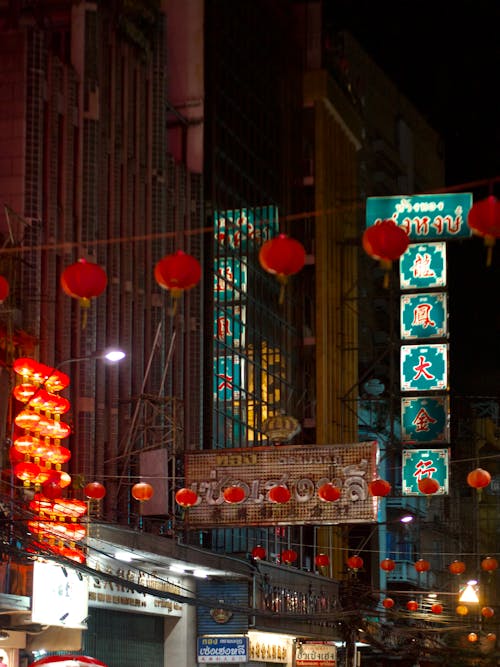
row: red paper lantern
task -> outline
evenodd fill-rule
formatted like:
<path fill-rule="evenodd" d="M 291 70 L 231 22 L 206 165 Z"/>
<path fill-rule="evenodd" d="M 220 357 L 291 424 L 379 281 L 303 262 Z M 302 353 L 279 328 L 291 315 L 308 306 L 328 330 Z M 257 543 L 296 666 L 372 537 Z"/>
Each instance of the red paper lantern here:
<path fill-rule="evenodd" d="M 305 250 L 302 244 L 298 241 L 281 232 L 278 236 L 265 242 L 261 247 L 259 253 L 259 261 L 264 270 L 271 274 L 276 276 L 281 285 L 279 301 L 282 304 L 284 295 L 284 288 L 288 281 L 289 276 L 296 274 L 303 268 L 305 261 Z"/>
<path fill-rule="evenodd" d="M 461 616 L 466 616 L 469 612 L 469 611 L 466 605 L 461 604 L 456 607 L 456 613 Z"/>
<path fill-rule="evenodd" d="M 409 243 L 409 238 L 407 233 L 392 220 L 388 219 L 380 222 L 367 228 L 364 232 L 362 238 L 362 246 L 366 253 L 374 259 L 378 260 L 382 269 L 384 270 L 384 287 L 388 286 L 389 271 L 393 261 L 397 260 L 407 250 Z"/>
<path fill-rule="evenodd" d="M 82 327 L 85 327 L 88 309 L 91 303 L 91 299 L 101 295 L 107 285 L 107 276 L 104 270 L 99 266 L 82 258 L 73 264 L 65 268 L 61 275 L 60 282 L 62 288 L 65 293 L 71 297 L 78 299 L 80 305 L 84 310 Z"/>
<path fill-rule="evenodd" d="M 395 561 L 389 558 L 388 558 L 381 560 L 380 565 L 381 569 L 388 572 L 393 571 L 395 568 Z"/>
<path fill-rule="evenodd" d="M 245 498 L 245 491 L 242 486 L 236 485 L 232 485 L 223 490 L 224 499 L 227 503 L 234 504 L 241 503 Z"/>
<path fill-rule="evenodd" d="M 491 476 L 489 472 L 481 468 L 477 468 L 467 474 L 467 481 L 468 485 L 474 488 L 479 489 L 483 488 L 489 485 L 491 481 Z"/>
<path fill-rule="evenodd" d="M 193 288 L 198 284 L 201 278 L 201 266 L 197 259 L 191 255 L 186 253 L 178 249 L 175 253 L 166 256 L 159 260 L 155 266 L 154 275 L 156 282 L 164 289 L 169 290 L 171 295 L 174 300 L 174 312 L 177 305 L 177 301 L 183 292 Z"/>
<path fill-rule="evenodd" d="M 430 562 L 424 559 L 420 559 L 414 563 L 415 570 L 420 573 L 429 571 L 430 569 Z"/>
<path fill-rule="evenodd" d="M 281 552 L 281 561 L 286 564 L 289 565 L 293 563 L 297 560 L 298 556 L 297 552 L 292 549 L 288 549 Z"/>
<path fill-rule="evenodd" d="M 353 555 L 348 558 L 347 561 L 348 568 L 356 572 L 363 567 L 364 563 L 363 559 L 358 555 Z"/>
<path fill-rule="evenodd" d="M 154 491 L 152 486 L 149 483 L 141 482 L 136 484 L 131 488 L 131 493 L 134 499 L 143 502 L 150 500 L 153 495 Z"/>
<path fill-rule="evenodd" d="M 280 504 L 284 504 L 288 502 L 291 498 L 291 493 L 289 489 L 285 486 L 281 485 L 276 485 L 270 489 L 268 496 L 270 501 L 276 503 Z"/>
<path fill-rule="evenodd" d="M 498 567 L 498 562 L 495 558 L 491 557 L 487 556 L 489 557 L 484 558 L 481 563 L 481 567 L 484 571 L 491 572 L 497 569 Z"/>
<path fill-rule="evenodd" d="M 487 258 L 486 265 L 490 267 L 492 259 L 492 251 L 496 241 L 500 236 L 500 202 L 495 196 L 491 195 L 473 204 L 468 214 L 467 223 L 472 232 L 484 239 L 484 244 L 487 249 Z"/>
<path fill-rule="evenodd" d="M 486 638 L 487 640 L 492 642 L 496 641 L 496 639 L 497 637 L 495 633 L 491 633 L 491 632 L 487 634 Z"/>
<path fill-rule="evenodd" d="M 478 636 L 476 633 L 472 632 L 470 633 L 469 633 L 467 637 L 469 642 L 473 643 L 477 641 L 478 641 Z"/>
<path fill-rule="evenodd" d="M 37 390 L 37 385 L 30 383 L 22 383 L 13 388 L 13 394 L 16 399 L 22 403 L 26 403 L 30 400 Z"/>
<path fill-rule="evenodd" d="M 430 477 L 424 477 L 419 479 L 417 485 L 420 492 L 426 495 L 430 495 L 434 494 L 439 490 L 440 486 L 439 482 L 435 479 Z"/>
<path fill-rule="evenodd" d="M 418 609 L 418 604 L 416 601 L 412 600 L 411 600 L 406 603 L 406 606 L 409 611 L 417 611 Z"/>
<path fill-rule="evenodd" d="M 176 492 L 175 499 L 178 504 L 182 507 L 187 508 L 194 506 L 198 501 L 198 494 L 191 489 L 187 488 L 181 488 Z"/>
<path fill-rule="evenodd" d="M 384 608 L 389 609 L 393 607 L 395 603 L 393 599 L 389 597 L 387 598 L 385 598 L 382 602 L 382 606 L 383 604 Z"/>
<path fill-rule="evenodd" d="M 257 545 L 257 546 L 253 548 L 251 554 L 253 559 L 258 560 L 264 560 L 266 557 L 266 550 L 261 545 Z"/>
<path fill-rule="evenodd" d="M 337 500 L 341 497 L 341 490 L 337 487 L 330 483 L 325 483 L 319 487 L 318 491 L 318 495 L 321 500 L 325 502 L 333 502 Z"/>
<path fill-rule="evenodd" d="M 330 563 L 330 559 L 329 559 L 328 555 L 321 553 L 315 556 L 315 563 L 318 567 L 322 568 L 323 567 L 328 567 Z"/>
<path fill-rule="evenodd" d="M 34 463 L 28 462 L 22 462 L 14 465 L 14 472 L 15 476 L 26 484 L 34 483 L 37 477 L 40 473 L 40 467 Z"/>
<path fill-rule="evenodd" d="M 443 611 L 443 606 L 439 603 L 433 603 L 431 607 L 431 612 L 435 614 L 441 614 Z"/>
<path fill-rule="evenodd" d="M 42 485 L 42 492 L 45 497 L 51 500 L 54 500 L 61 497 L 62 492 L 62 488 L 57 482 L 49 480 Z"/>
<path fill-rule="evenodd" d="M 488 606 L 486 606 L 481 609 L 481 613 L 484 618 L 491 618 L 493 617 L 495 613 L 493 608 Z"/>
<path fill-rule="evenodd" d="M 465 563 L 461 561 L 457 560 L 454 560 L 448 567 L 449 571 L 453 574 L 458 575 L 462 574 L 465 571 L 466 567 Z"/>
<path fill-rule="evenodd" d="M 383 497 L 387 496 L 390 492 L 392 487 L 388 481 L 381 479 L 372 480 L 368 485 L 370 493 L 374 496 L 378 496 Z"/>
<path fill-rule="evenodd" d="M 84 493 L 87 498 L 95 500 L 99 500 L 103 498 L 106 494 L 106 490 L 103 484 L 95 481 L 86 484 L 84 488 Z"/>
<path fill-rule="evenodd" d="M 0 275 L 0 304 L 4 302 L 7 297 L 8 297 L 10 289 L 9 284 L 6 278 Z"/>

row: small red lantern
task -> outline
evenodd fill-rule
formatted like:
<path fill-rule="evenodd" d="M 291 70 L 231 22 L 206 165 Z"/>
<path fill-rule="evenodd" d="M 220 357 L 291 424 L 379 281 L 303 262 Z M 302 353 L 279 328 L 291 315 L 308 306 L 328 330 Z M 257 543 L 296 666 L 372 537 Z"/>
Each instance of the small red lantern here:
<path fill-rule="evenodd" d="M 495 633 L 491 633 L 491 632 L 487 634 L 486 638 L 487 640 L 492 642 L 496 641 L 496 639 L 497 637 Z"/>
<path fill-rule="evenodd" d="M 223 490 L 224 499 L 227 503 L 234 504 L 241 503 L 245 498 L 245 491 L 242 486 L 236 485 L 232 485 Z"/>
<path fill-rule="evenodd" d="M 175 253 L 165 256 L 156 263 L 154 271 L 154 276 L 157 283 L 164 289 L 169 290 L 171 295 L 174 300 L 174 314 L 177 306 L 177 301 L 183 292 L 193 288 L 198 284 L 201 278 L 201 266 L 198 260 L 191 255 L 186 253 L 178 249 Z"/>
<path fill-rule="evenodd" d="M 297 273 L 303 268 L 305 261 L 305 250 L 302 244 L 298 241 L 289 237 L 286 234 L 282 233 L 276 237 L 265 242 L 261 247 L 259 253 L 259 261 L 261 265 L 267 272 L 276 276 L 281 286 L 279 304 L 283 303 L 284 293 L 284 289 L 288 281 L 289 276 Z"/>
<path fill-rule="evenodd" d="M 385 598 L 382 602 L 382 606 L 383 604 L 384 608 L 389 609 L 393 607 L 395 603 L 393 599 L 389 597 L 387 598 Z"/>
<path fill-rule="evenodd" d="M 395 561 L 389 558 L 388 558 L 381 560 L 380 565 L 381 569 L 388 572 L 393 571 L 395 568 Z"/>
<path fill-rule="evenodd" d="M 465 571 L 466 567 L 465 563 L 461 561 L 457 560 L 454 560 L 448 567 L 449 571 L 453 574 L 458 575 L 462 574 Z"/>
<path fill-rule="evenodd" d="M 415 570 L 420 573 L 429 571 L 430 569 L 430 562 L 424 559 L 420 559 L 414 563 Z"/>
<path fill-rule="evenodd" d="M 82 327 L 85 328 L 88 311 L 92 298 L 100 296 L 107 286 L 107 276 L 104 270 L 95 263 L 89 262 L 84 259 L 79 259 L 77 262 L 65 268 L 61 275 L 60 282 L 62 288 L 65 293 L 71 297 L 79 300 L 80 305 L 84 310 L 82 323 Z"/>
<path fill-rule="evenodd" d="M 434 494 L 439 490 L 440 486 L 439 482 L 435 479 L 430 477 L 424 477 L 419 479 L 417 485 L 420 492 L 426 495 L 430 495 Z"/>
<path fill-rule="evenodd" d="M 467 474 L 467 481 L 468 485 L 474 488 L 479 489 L 483 488 L 489 485 L 491 481 L 491 476 L 489 472 L 481 468 L 477 468 Z"/>
<path fill-rule="evenodd" d="M 198 494 L 193 490 L 185 487 L 178 490 L 175 495 L 175 499 L 178 504 L 182 507 L 187 508 L 194 506 L 198 501 Z"/>
<path fill-rule="evenodd" d="M 321 553 L 315 556 L 315 564 L 320 568 L 328 567 L 330 563 L 330 559 L 329 559 L 328 555 L 324 554 L 325 553 Z"/>
<path fill-rule="evenodd" d="M 289 565 L 293 563 L 297 560 L 298 556 L 297 552 L 292 549 L 286 549 L 288 550 L 284 550 L 281 554 L 281 561 L 286 564 Z"/>
<path fill-rule="evenodd" d="M 496 239 L 500 238 L 500 202 L 495 196 L 491 195 L 486 198 L 475 203 L 471 208 L 468 214 L 467 223 L 472 232 L 484 239 L 484 244 L 487 249 L 487 258 L 486 265 L 491 266 L 493 246 L 495 245 Z"/>
<path fill-rule="evenodd" d="M 456 613 L 461 616 L 466 616 L 469 612 L 469 611 L 466 605 L 461 604 L 456 607 Z"/>
<path fill-rule="evenodd" d="M 337 487 L 330 483 L 325 483 L 319 487 L 318 491 L 318 495 L 321 500 L 325 502 L 333 502 L 337 500 L 341 497 L 341 490 Z"/>
<path fill-rule="evenodd" d="M 373 496 L 378 496 L 383 497 L 387 496 L 390 492 L 392 487 L 388 481 L 381 479 L 372 480 L 368 485 L 370 492 Z"/>
<path fill-rule="evenodd" d="M 477 641 L 478 641 L 478 636 L 476 633 L 472 632 L 468 634 L 467 638 L 469 642 L 473 643 Z"/>
<path fill-rule="evenodd" d="M 142 502 L 150 500 L 153 495 L 154 491 L 152 486 L 149 483 L 141 482 L 136 484 L 131 488 L 131 493 L 134 499 Z"/>
<path fill-rule="evenodd" d="M 348 558 L 347 561 L 348 568 L 356 572 L 363 567 L 364 563 L 363 559 L 358 555 L 353 555 Z"/>
<path fill-rule="evenodd" d="M 413 600 L 411 600 L 406 603 L 406 606 L 409 611 L 417 611 L 418 609 L 418 605 L 417 601 Z"/>
<path fill-rule="evenodd" d="M 362 246 L 366 253 L 374 259 L 378 260 L 382 269 L 384 270 L 384 287 L 388 287 L 389 273 L 393 261 L 397 260 L 407 250 L 409 243 L 409 239 L 408 234 L 391 219 L 382 221 L 367 228 L 364 232 L 362 238 Z"/>
<path fill-rule="evenodd" d="M 14 465 L 14 473 L 17 478 L 24 482 L 25 485 L 29 485 L 30 483 L 34 482 L 37 477 L 40 473 L 40 466 L 30 462 L 22 462 Z"/>
<path fill-rule="evenodd" d="M 104 486 L 100 483 L 95 481 L 96 482 L 91 482 L 86 484 L 84 488 L 84 493 L 87 498 L 95 500 L 99 500 L 103 498 L 106 494 L 106 490 Z"/>
<path fill-rule="evenodd" d="M 251 554 L 253 559 L 258 560 L 264 560 L 266 557 L 266 550 L 261 545 L 257 545 L 257 546 L 253 548 Z"/>
<path fill-rule="evenodd" d="M 285 486 L 281 485 L 276 485 L 270 489 L 268 496 L 270 501 L 275 503 L 284 504 L 288 502 L 291 497 L 291 493 L 289 489 Z"/>
<path fill-rule="evenodd" d="M 495 558 L 491 557 L 487 556 L 489 557 L 484 558 L 481 563 L 481 567 L 484 571 L 491 572 L 497 569 L 498 567 L 498 562 Z"/>
<path fill-rule="evenodd" d="M 0 304 L 4 302 L 7 297 L 8 297 L 10 289 L 9 284 L 6 278 L 0 275 Z"/>
<path fill-rule="evenodd" d="M 484 618 L 491 618 L 493 617 L 495 613 L 493 608 L 488 606 L 486 606 L 481 609 L 481 613 Z"/>
<path fill-rule="evenodd" d="M 56 499 L 61 498 L 62 492 L 62 487 L 56 482 L 49 479 L 49 480 L 42 485 L 42 492 L 45 497 L 51 500 L 55 500 Z"/>
<path fill-rule="evenodd" d="M 439 603 L 433 603 L 431 607 L 431 612 L 435 614 L 441 614 L 443 611 L 443 606 Z"/>

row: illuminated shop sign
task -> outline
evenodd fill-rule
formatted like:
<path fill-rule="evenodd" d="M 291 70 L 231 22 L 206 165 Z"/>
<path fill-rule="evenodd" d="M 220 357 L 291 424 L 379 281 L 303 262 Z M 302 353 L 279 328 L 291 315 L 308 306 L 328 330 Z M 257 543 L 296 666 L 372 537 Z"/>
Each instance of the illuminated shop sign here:
<path fill-rule="evenodd" d="M 301 642 L 297 642 L 296 661 L 296 667 L 335 667 L 337 658 L 336 651 L 336 645 L 332 642 Z"/>
<path fill-rule="evenodd" d="M 448 390 L 448 344 L 430 344 L 428 345 L 401 345 L 401 392 L 444 390 Z"/>
<path fill-rule="evenodd" d="M 402 491 L 403 495 L 412 496 L 421 496 L 426 495 L 418 489 L 418 482 L 425 478 L 431 478 L 436 480 L 439 484 L 439 490 L 433 495 L 444 495 L 449 493 L 449 449 L 405 449 L 402 453 Z"/>
<path fill-rule="evenodd" d="M 50 563 L 35 561 L 33 567 L 32 622 L 47 625 L 71 628 L 87 628 L 83 621 L 88 615 L 88 593 L 87 578 L 79 576 L 77 571 L 67 566 L 63 567 Z"/>
<path fill-rule="evenodd" d="M 198 637 L 197 644 L 197 659 L 198 663 L 244 663 L 248 661 L 248 638 L 243 636 L 242 637 L 220 636 L 205 636 L 203 637 Z"/>
<path fill-rule="evenodd" d="M 368 227 L 386 219 L 391 219 L 406 231 L 412 241 L 466 238 L 471 237 L 471 231 L 467 224 L 467 217 L 472 204 L 472 193 L 447 193 L 443 194 L 405 196 L 373 197 L 368 197 L 366 204 L 366 226 Z"/>
<path fill-rule="evenodd" d="M 418 294 L 405 294 L 400 297 L 401 304 L 400 308 L 401 318 L 401 338 L 404 340 L 415 339 L 446 338 L 448 332 L 447 325 L 447 297 L 445 293 L 422 293 Z"/>
<path fill-rule="evenodd" d="M 200 501 L 186 513 L 186 522 L 192 527 L 217 526 L 314 524 L 321 525 L 374 521 L 377 515 L 377 499 L 369 493 L 368 484 L 376 475 L 377 442 L 365 442 L 343 445 L 283 446 L 188 452 L 185 457 L 185 469 L 186 485 L 198 493 Z M 341 489 L 341 497 L 333 502 L 325 502 L 318 496 L 318 489 L 329 481 Z M 224 498 L 224 489 L 232 485 L 239 485 L 245 491 L 241 503 L 227 503 Z M 282 503 L 271 501 L 269 491 L 275 486 L 283 486 L 290 491 L 290 500 Z"/>
<path fill-rule="evenodd" d="M 401 399 L 401 440 L 406 443 L 425 444 L 449 442 L 449 423 L 450 419 L 449 408 L 449 401 L 447 396 L 421 396 Z"/>
<path fill-rule="evenodd" d="M 253 246 L 259 246 L 278 234 L 278 210 L 276 206 L 264 206 L 255 208 L 218 211 L 214 212 L 214 234 L 216 243 L 220 246 L 232 250 L 246 250 Z"/>
<path fill-rule="evenodd" d="M 442 242 L 436 243 L 420 243 L 410 244 L 407 249 L 400 258 L 400 289 L 405 290 L 426 289 L 446 286 L 447 278 L 446 247 L 446 243 Z"/>

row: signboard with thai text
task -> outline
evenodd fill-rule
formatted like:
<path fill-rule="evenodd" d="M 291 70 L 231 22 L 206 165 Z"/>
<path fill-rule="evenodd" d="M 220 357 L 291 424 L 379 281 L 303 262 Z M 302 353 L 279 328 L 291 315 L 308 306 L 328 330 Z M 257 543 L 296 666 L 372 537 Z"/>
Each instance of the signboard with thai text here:
<path fill-rule="evenodd" d="M 404 449 L 402 452 L 402 494 L 408 496 L 425 496 L 418 488 L 418 481 L 427 477 L 437 480 L 439 484 L 439 489 L 434 495 L 446 495 L 449 491 L 449 449 Z"/>
<path fill-rule="evenodd" d="M 419 339 L 442 338 L 447 336 L 448 331 L 447 322 L 447 295 L 441 292 L 435 293 L 403 294 L 400 298 L 400 308 L 401 336 L 402 340 Z"/>
<path fill-rule="evenodd" d="M 198 502 L 186 512 L 185 520 L 189 527 L 225 526 L 314 524 L 322 525 L 375 521 L 377 514 L 377 499 L 369 493 L 368 483 L 376 477 L 377 442 L 368 442 L 339 445 L 289 446 L 248 448 L 190 452 L 185 455 L 185 470 L 186 486 L 196 491 L 199 497 Z M 340 498 L 332 502 L 323 501 L 318 494 L 319 488 L 330 482 L 341 490 Z M 223 493 L 226 488 L 233 485 L 241 486 L 244 493 L 240 502 L 230 503 L 225 501 Z M 287 502 L 273 502 L 270 492 L 276 486 L 284 487 L 291 494 Z"/>
<path fill-rule="evenodd" d="M 420 444 L 442 443 L 449 442 L 449 401 L 447 396 L 422 396 L 410 398 L 404 396 L 401 400 L 401 442 Z"/>
<path fill-rule="evenodd" d="M 400 290 L 406 290 L 427 289 L 445 287 L 447 280 L 447 272 L 446 243 L 442 242 L 435 243 L 420 243 L 410 244 L 399 260 L 400 268 Z"/>
<path fill-rule="evenodd" d="M 335 667 L 337 658 L 336 653 L 336 645 L 332 642 L 309 642 L 297 642 L 296 659 L 296 667 Z"/>
<path fill-rule="evenodd" d="M 448 390 L 448 346 L 444 344 L 430 344 L 428 345 L 401 345 L 401 392 Z"/>
<path fill-rule="evenodd" d="M 406 231 L 411 241 L 436 240 L 446 240 L 466 238 L 471 237 L 471 230 L 467 224 L 467 217 L 472 204 L 472 193 L 445 193 L 424 195 L 377 197 L 368 197 L 366 204 L 366 227 L 370 226 L 387 219 L 391 219 Z"/>
<path fill-rule="evenodd" d="M 197 639 L 197 659 L 198 663 L 246 663 L 248 660 L 248 638 L 243 636 L 204 636 Z"/>

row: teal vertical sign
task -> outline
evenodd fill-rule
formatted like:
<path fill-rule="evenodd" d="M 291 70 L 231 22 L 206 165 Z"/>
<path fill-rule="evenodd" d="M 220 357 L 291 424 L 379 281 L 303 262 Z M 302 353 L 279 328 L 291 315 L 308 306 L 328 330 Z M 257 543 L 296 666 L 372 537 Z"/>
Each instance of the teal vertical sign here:
<path fill-rule="evenodd" d="M 428 345 L 401 345 L 401 392 L 448 390 L 448 346 L 444 344 L 430 344 Z"/>
<path fill-rule="evenodd" d="M 447 396 L 419 396 L 415 397 L 402 397 L 401 402 L 401 441 L 407 443 L 421 444 L 444 443 L 449 442 L 449 402 Z"/>
<path fill-rule="evenodd" d="M 401 336 L 402 340 L 417 339 L 444 338 L 448 333 L 447 322 L 447 297 L 445 293 L 434 293 L 408 294 L 402 295 L 400 299 Z"/>
<path fill-rule="evenodd" d="M 436 288 L 446 286 L 447 279 L 446 244 L 442 242 L 435 243 L 418 243 L 410 244 L 405 252 L 400 259 L 400 286 L 401 290 L 410 290 Z"/>
<path fill-rule="evenodd" d="M 426 495 L 421 492 L 418 487 L 418 481 L 427 477 L 434 479 L 439 483 L 439 489 L 434 495 L 446 495 L 449 491 L 449 449 L 406 449 L 402 451 L 402 494 L 408 496 L 421 496 Z"/>

